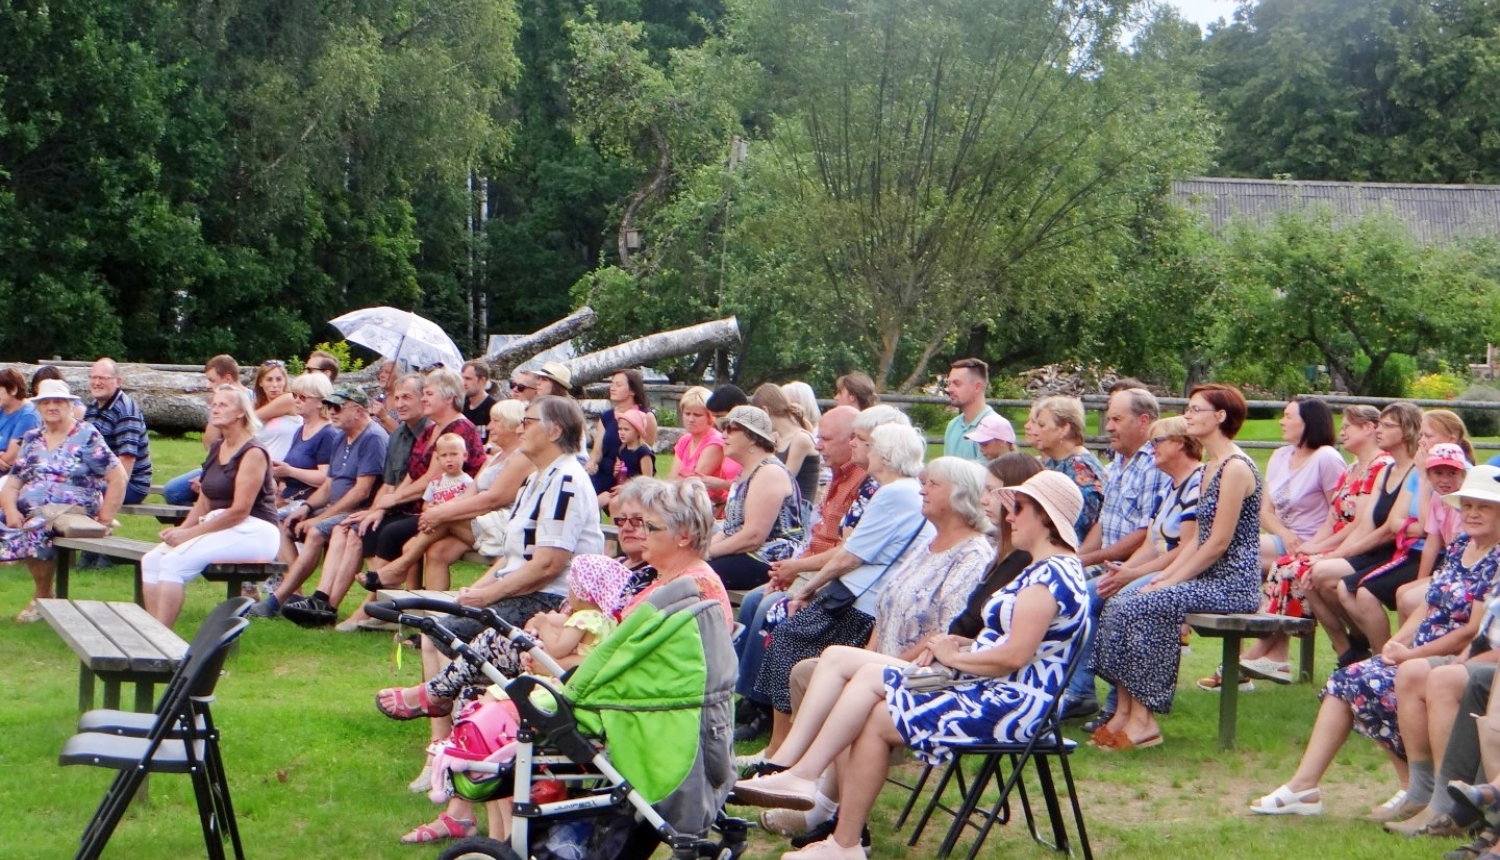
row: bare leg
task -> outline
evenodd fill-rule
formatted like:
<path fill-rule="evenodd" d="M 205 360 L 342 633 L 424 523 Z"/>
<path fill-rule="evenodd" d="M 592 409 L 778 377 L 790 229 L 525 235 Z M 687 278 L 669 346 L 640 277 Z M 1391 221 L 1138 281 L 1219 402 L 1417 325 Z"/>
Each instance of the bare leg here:
<path fill-rule="evenodd" d="M 851 848 L 858 846 L 870 812 L 884 784 L 888 770 L 891 750 L 903 746 L 905 742 L 896 729 L 883 702 L 868 713 L 865 725 L 851 747 L 841 768 L 840 804 L 838 822 L 832 837 L 839 845 Z"/>
<path fill-rule="evenodd" d="M 143 598 L 146 602 L 147 611 L 158 621 L 168 628 L 173 627 L 180 613 L 185 600 L 185 584 L 174 582 L 159 582 L 152 585 L 143 585 Z"/>
<path fill-rule="evenodd" d="M 1399 587 L 1397 593 L 1397 602 L 1398 625 L 1403 624 L 1413 613 L 1425 610 L 1427 604 L 1426 595 L 1427 589 L 1431 582 L 1431 578 L 1427 577 L 1411 582 Z"/>
<path fill-rule="evenodd" d="M 330 605 L 336 607 L 337 603 L 332 599 L 332 594 L 343 575 L 352 565 L 357 569 L 362 545 L 361 538 L 348 529 L 341 526 L 334 529 L 330 539 L 316 590 L 330 595 Z"/>
<path fill-rule="evenodd" d="M 1347 703 L 1332 696 L 1323 698 L 1307 747 L 1295 773 L 1286 786 L 1293 791 L 1300 792 L 1317 788 L 1321 778 L 1353 728 L 1353 713 Z M 1308 796 L 1307 800 L 1317 799 Z"/>
<path fill-rule="evenodd" d="M 42 560 L 34 558 L 27 558 L 26 565 L 34 583 L 34 599 L 46 599 L 54 596 L 54 578 L 56 566 L 55 560 Z"/>
<path fill-rule="evenodd" d="M 1444 748 L 1431 746 L 1428 700 L 1428 684 L 1432 669 L 1425 659 L 1412 659 L 1399 665 L 1395 677 L 1398 722 L 1406 746 L 1408 761 L 1433 762 L 1434 753 Z"/>
<path fill-rule="evenodd" d="M 429 547 L 446 537 L 452 536 L 450 529 L 455 524 L 444 524 L 430 532 L 419 532 L 404 544 L 400 556 L 388 562 L 380 568 L 381 582 L 392 583 L 397 582 L 399 577 L 404 578 L 408 570 L 421 561 Z"/>
<path fill-rule="evenodd" d="M 310 528 L 305 538 L 303 550 L 290 565 L 286 575 L 276 590 L 275 595 L 279 603 L 284 603 L 302 586 L 319 564 L 327 539 L 315 528 Z"/>
<path fill-rule="evenodd" d="M 815 781 L 843 750 L 850 746 L 864 729 L 873 709 L 885 710 L 886 689 L 883 679 L 884 665 L 870 664 L 860 668 L 844 689 L 808 750 L 789 770 L 793 775 L 809 781 Z M 849 785 L 842 788 L 846 801 L 849 795 Z"/>
<path fill-rule="evenodd" d="M 451 584 L 451 566 L 462 558 L 464 554 L 472 548 L 472 535 L 468 543 L 448 536 L 429 547 L 424 557 L 426 586 L 435 590 L 447 590 Z"/>
<path fill-rule="evenodd" d="M 775 753 L 769 760 L 780 765 L 790 765 L 798 761 L 807 750 L 838 701 L 846 684 L 852 679 L 858 670 L 867 665 L 904 666 L 903 661 L 868 650 L 842 646 L 831 646 L 823 652 L 787 735 L 775 749 Z"/>
<path fill-rule="evenodd" d="M 1468 671 L 1463 665 L 1451 664 L 1433 668 L 1428 676 L 1426 691 L 1429 743 L 1435 757 L 1440 756 L 1447 750 L 1453 726 L 1458 715 L 1464 691 L 1468 681 Z M 1410 747 L 1411 737 L 1404 732 L 1403 736 Z"/>
<path fill-rule="evenodd" d="M 788 736 L 793 725 L 792 716 L 773 709 L 772 714 L 772 729 L 766 752 L 768 759 L 774 757 Z"/>
<path fill-rule="evenodd" d="M 1360 588 L 1352 595 L 1342 582 L 1338 588 L 1338 596 L 1346 614 L 1354 623 L 1356 629 L 1363 633 L 1368 640 L 1373 652 L 1378 653 L 1391 635 L 1389 618 L 1386 609 L 1374 595 L 1366 588 Z"/>
<path fill-rule="evenodd" d="M 1338 599 L 1338 591 L 1343 577 L 1353 572 L 1352 566 L 1344 559 L 1326 559 L 1312 564 L 1309 575 L 1310 581 L 1307 596 L 1314 609 L 1316 618 L 1327 634 L 1335 654 L 1342 654 L 1350 649 L 1349 629 L 1352 625 Z"/>

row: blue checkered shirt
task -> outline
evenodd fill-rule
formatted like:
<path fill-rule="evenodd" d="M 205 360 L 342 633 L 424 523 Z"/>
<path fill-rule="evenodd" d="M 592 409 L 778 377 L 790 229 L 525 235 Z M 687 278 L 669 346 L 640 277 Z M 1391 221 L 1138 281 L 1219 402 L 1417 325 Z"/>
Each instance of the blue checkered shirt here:
<path fill-rule="evenodd" d="M 1109 547 L 1134 531 L 1148 527 L 1161 499 L 1172 490 L 1171 477 L 1155 466 L 1154 445 L 1148 441 L 1127 461 L 1120 453 L 1115 453 L 1106 471 L 1104 498 L 1099 520 L 1103 547 Z"/>

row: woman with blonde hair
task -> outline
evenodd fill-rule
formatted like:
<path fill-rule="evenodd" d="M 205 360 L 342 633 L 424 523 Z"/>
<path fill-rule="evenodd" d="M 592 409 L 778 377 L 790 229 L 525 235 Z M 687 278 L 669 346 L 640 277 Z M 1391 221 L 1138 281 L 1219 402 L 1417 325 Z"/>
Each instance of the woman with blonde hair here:
<path fill-rule="evenodd" d="M 799 406 L 791 402 L 779 386 L 767 383 L 757 388 L 751 400 L 751 404 L 763 410 L 771 417 L 773 429 L 777 437 L 775 453 L 794 477 L 802 498 L 805 521 L 816 496 L 821 462 L 812 433 L 812 425 Z"/>
<path fill-rule="evenodd" d="M 712 392 L 702 386 L 695 386 L 683 392 L 679 399 L 678 405 L 682 428 L 686 431 L 674 447 L 674 462 L 668 480 L 699 479 L 709 492 L 710 499 L 717 509 L 727 499 L 729 486 L 741 469 L 740 465 L 725 457 L 723 436 L 715 426 L 713 418 L 707 408 L 707 401 Z"/>
<path fill-rule="evenodd" d="M 1105 469 L 1096 456 L 1085 447 L 1086 423 L 1082 401 L 1074 397 L 1055 395 L 1042 398 L 1034 403 L 1024 426 L 1025 443 L 1040 453 L 1044 467 L 1065 475 L 1076 483 L 1084 499 L 1084 506 L 1073 527 L 1080 536 L 1086 536 L 1098 520 L 1103 501 Z"/>

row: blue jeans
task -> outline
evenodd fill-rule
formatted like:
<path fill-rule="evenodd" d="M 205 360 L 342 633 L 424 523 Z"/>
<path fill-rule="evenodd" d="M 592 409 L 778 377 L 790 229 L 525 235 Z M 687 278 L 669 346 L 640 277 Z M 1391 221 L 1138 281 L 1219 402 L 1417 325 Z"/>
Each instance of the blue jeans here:
<path fill-rule="evenodd" d="M 1065 695 L 1070 700 L 1096 698 L 1095 674 L 1093 670 L 1095 637 L 1105 601 L 1099 597 L 1097 590 L 1098 577 L 1087 582 L 1090 615 L 1093 621 L 1088 638 L 1083 645 L 1085 655 L 1069 679 Z M 1123 587 L 1117 594 L 1126 594 L 1140 589 L 1150 582 L 1154 574 L 1141 577 Z M 1116 690 L 1111 686 L 1103 710 L 1107 713 L 1114 711 L 1117 700 Z"/>
<path fill-rule="evenodd" d="M 768 595 L 762 586 L 745 594 L 740 607 L 739 621 L 746 628 L 736 647 L 740 670 L 735 691 L 742 696 L 765 706 L 771 705 L 755 692 L 755 685 L 766 651 L 765 638 L 762 631 L 767 612 L 773 607 L 786 599 L 786 592 L 775 592 Z"/>
<path fill-rule="evenodd" d="M 170 505 L 191 506 L 196 502 L 197 494 L 191 487 L 191 482 L 201 476 L 203 470 L 199 468 L 172 479 L 165 484 L 162 493 L 165 502 Z"/>

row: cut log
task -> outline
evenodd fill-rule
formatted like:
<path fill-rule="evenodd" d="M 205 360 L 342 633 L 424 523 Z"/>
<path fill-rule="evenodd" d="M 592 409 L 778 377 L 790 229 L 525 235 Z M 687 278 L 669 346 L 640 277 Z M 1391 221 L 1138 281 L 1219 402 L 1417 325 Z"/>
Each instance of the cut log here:
<path fill-rule="evenodd" d="M 208 418 L 209 386 L 200 367 L 189 373 L 155 369 L 145 364 L 121 363 L 119 367 L 123 388 L 136 402 L 141 409 L 149 429 L 165 433 L 178 433 L 203 430 Z M 73 393 L 87 403 L 92 401 L 88 385 L 89 363 L 76 363 L 80 366 L 57 366 Z M 38 365 L 7 364 L 20 372 L 28 384 Z M 253 378 L 255 367 L 242 369 L 243 380 L 248 384 Z"/>
<path fill-rule="evenodd" d="M 490 364 L 492 380 L 506 381 L 515 369 L 543 351 L 573 338 L 597 324 L 597 313 L 589 307 L 585 306 L 564 318 L 527 336 L 518 339 L 504 346 L 494 354 L 485 357 Z"/>
<path fill-rule="evenodd" d="M 659 360 L 737 345 L 740 338 L 736 317 L 731 317 L 650 335 L 563 362 L 572 373 L 574 387 L 599 380 L 617 369 L 647 366 Z"/>

